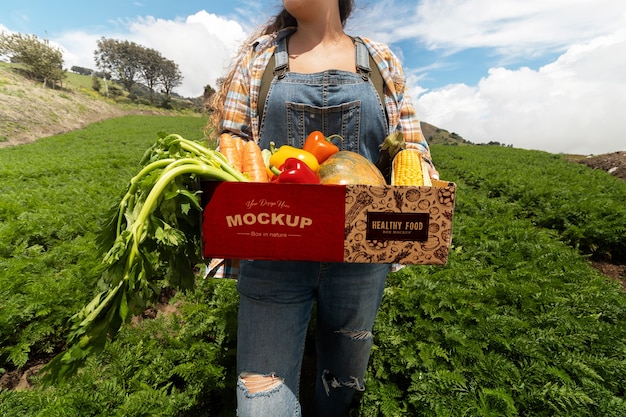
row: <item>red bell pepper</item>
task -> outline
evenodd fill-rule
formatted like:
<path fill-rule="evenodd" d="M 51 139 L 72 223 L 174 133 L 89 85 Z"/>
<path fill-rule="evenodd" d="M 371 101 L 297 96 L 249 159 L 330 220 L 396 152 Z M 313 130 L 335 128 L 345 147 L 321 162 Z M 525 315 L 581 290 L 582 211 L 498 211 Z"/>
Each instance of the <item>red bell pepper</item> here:
<path fill-rule="evenodd" d="M 304 162 L 297 158 L 289 157 L 286 160 L 279 170 L 272 166 L 272 170 L 276 175 L 272 181 L 278 183 L 309 184 L 319 184 L 319 178 L 315 172 Z"/>

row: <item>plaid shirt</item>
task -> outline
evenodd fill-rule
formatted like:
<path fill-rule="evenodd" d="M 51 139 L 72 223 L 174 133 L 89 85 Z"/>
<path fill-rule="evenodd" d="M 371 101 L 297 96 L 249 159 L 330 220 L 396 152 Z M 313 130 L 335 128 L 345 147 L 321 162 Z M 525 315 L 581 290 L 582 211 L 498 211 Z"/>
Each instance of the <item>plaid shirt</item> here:
<path fill-rule="evenodd" d="M 221 125 L 221 131 L 227 131 L 248 140 L 259 141 L 259 130 L 258 103 L 261 81 L 266 67 L 276 48 L 278 41 L 292 33 L 295 28 L 288 28 L 272 34 L 260 37 L 251 44 L 249 50 L 237 67 L 224 104 L 224 115 Z M 404 74 L 400 62 L 387 45 L 361 37 L 363 41 L 378 67 L 385 84 L 384 95 L 389 132 L 402 131 L 407 147 L 418 148 L 427 161 L 432 165 L 429 147 L 422 133 L 420 124 L 406 87 Z M 206 276 L 237 278 L 239 270 L 239 261 L 214 259 L 208 268 Z M 394 265 L 396 270 L 400 266 Z"/>
<path fill-rule="evenodd" d="M 251 44 L 249 51 L 243 58 L 236 70 L 224 104 L 224 116 L 221 126 L 222 131 L 228 131 L 247 140 L 259 141 L 259 128 L 258 103 L 261 81 L 266 67 L 274 51 L 279 40 L 293 32 L 294 28 L 289 28 L 273 34 L 262 36 Z M 388 128 L 389 132 L 401 131 L 404 135 L 407 146 L 418 148 L 430 163 L 431 159 L 429 147 L 422 133 L 420 123 L 413 106 L 405 83 L 405 79 L 400 62 L 386 44 L 377 43 L 366 38 L 361 38 L 378 66 L 386 87 L 384 91 L 384 99 L 389 123 Z"/>

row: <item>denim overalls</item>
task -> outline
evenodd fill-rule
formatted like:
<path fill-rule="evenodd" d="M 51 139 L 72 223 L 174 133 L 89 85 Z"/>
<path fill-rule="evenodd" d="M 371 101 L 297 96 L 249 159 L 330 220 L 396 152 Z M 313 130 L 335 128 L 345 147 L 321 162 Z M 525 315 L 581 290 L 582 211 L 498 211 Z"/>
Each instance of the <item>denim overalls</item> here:
<path fill-rule="evenodd" d="M 248 373 L 277 376 L 285 382 L 267 392 L 249 394 L 242 382 L 237 383 L 238 417 L 255 416 L 292 417 L 301 415 L 298 395 L 300 372 L 309 318 L 316 300 L 316 344 L 317 366 L 315 402 L 315 416 L 343 416 L 348 409 L 355 391 L 365 389 L 363 380 L 370 354 L 373 324 L 381 300 L 389 265 L 271 261 L 241 261 L 238 285 L 240 304 L 238 323 L 237 368 L 239 376 Z M 275 76 L 269 88 L 260 130 L 260 148 L 267 149 L 271 140 L 278 146 L 286 144 L 301 148 L 308 133 L 318 129 L 326 135 L 339 134 L 343 137 L 341 149 L 355 151 L 374 161 L 378 158 L 380 144 L 388 131 L 384 108 L 372 83 L 368 80 L 369 54 L 361 40 L 355 39 L 357 73 L 335 70 L 311 74 L 291 73 L 288 69 L 287 37 L 279 42 L 275 55 Z"/>

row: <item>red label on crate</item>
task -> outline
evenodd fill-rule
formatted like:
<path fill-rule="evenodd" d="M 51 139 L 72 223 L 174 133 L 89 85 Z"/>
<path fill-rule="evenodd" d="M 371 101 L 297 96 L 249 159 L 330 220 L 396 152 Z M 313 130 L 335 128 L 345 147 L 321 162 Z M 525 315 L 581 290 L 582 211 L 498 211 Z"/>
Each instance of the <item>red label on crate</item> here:
<path fill-rule="evenodd" d="M 205 206 L 203 214 L 203 255 L 208 258 L 254 259 L 291 259 L 342 262 L 344 254 L 345 187 L 298 184 L 246 183 L 225 182 L 208 182 L 203 184 Z"/>
<path fill-rule="evenodd" d="M 428 240 L 429 217 L 429 213 L 405 213 L 383 212 L 367 212 L 367 225 L 366 238 L 369 240 L 375 240 L 422 241 Z"/>

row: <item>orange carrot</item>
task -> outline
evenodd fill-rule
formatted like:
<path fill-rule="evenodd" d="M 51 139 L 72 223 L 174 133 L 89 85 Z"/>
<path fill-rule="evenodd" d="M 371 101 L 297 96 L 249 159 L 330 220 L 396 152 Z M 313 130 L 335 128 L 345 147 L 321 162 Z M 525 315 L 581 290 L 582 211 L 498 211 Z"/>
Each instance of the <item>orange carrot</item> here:
<path fill-rule="evenodd" d="M 242 139 L 238 137 L 234 137 L 228 133 L 222 133 L 218 139 L 219 152 L 222 153 L 229 163 L 240 172 L 243 172 L 243 162 L 242 155 L 243 143 Z"/>
<path fill-rule="evenodd" d="M 267 182 L 269 181 L 267 172 L 260 147 L 252 140 L 249 140 L 244 142 L 242 155 L 243 167 L 243 173 L 248 176 L 251 182 Z"/>

